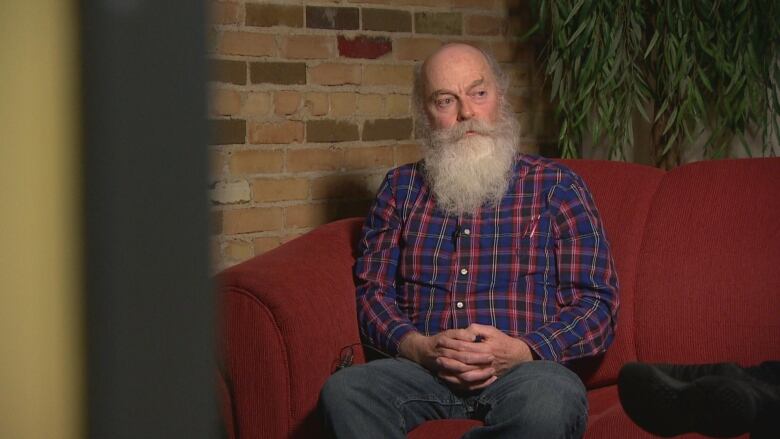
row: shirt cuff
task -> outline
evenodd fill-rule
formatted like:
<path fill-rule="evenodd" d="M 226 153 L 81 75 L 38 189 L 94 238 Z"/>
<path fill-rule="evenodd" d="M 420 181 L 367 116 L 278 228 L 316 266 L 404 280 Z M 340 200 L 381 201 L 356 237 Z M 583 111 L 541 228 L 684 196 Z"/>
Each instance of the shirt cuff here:
<path fill-rule="evenodd" d="M 538 332 L 531 332 L 518 337 L 526 343 L 532 352 L 538 359 L 559 362 L 560 356 L 560 352 L 556 350 L 558 348 L 556 340 L 550 340 Z"/>
<path fill-rule="evenodd" d="M 403 339 L 412 332 L 416 332 L 417 330 L 411 323 L 398 323 L 390 328 L 387 334 L 386 346 L 385 347 L 387 353 L 392 356 L 398 356 L 399 352 L 398 349 Z"/>

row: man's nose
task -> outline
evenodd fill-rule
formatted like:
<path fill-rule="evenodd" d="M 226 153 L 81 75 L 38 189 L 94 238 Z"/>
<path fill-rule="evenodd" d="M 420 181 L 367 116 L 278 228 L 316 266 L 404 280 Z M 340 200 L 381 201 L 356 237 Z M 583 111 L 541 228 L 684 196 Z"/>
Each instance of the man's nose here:
<path fill-rule="evenodd" d="M 466 100 L 461 100 L 459 106 L 458 121 L 464 121 L 473 118 L 474 114 L 473 108 L 471 104 Z"/>

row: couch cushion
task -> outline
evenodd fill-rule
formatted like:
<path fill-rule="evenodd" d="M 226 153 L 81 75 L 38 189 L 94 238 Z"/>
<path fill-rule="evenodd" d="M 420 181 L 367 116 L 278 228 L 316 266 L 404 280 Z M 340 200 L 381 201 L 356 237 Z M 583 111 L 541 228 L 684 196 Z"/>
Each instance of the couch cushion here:
<path fill-rule="evenodd" d="M 698 162 L 675 169 L 664 177 L 650 211 L 640 256 L 636 287 L 636 338 L 638 359 L 642 361 L 686 363 L 733 361 L 749 364 L 780 357 L 780 193 L 780 158 L 765 158 Z"/>
<path fill-rule="evenodd" d="M 625 362 L 636 361 L 634 334 L 634 318 L 633 314 L 636 279 L 636 269 L 640 245 L 647 215 L 651 201 L 665 172 L 656 168 L 626 163 L 590 160 L 560 160 L 582 177 L 592 194 L 602 219 L 618 274 L 620 307 L 618 313 L 616 336 L 612 345 L 604 356 L 596 358 L 577 361 L 573 368 L 585 382 L 588 388 L 592 388 L 615 383 L 620 368 Z"/>

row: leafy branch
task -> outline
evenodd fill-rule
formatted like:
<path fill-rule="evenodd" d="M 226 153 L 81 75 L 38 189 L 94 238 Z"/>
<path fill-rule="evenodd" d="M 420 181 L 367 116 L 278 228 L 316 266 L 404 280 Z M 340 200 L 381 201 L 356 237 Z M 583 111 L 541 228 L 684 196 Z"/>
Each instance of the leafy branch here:
<path fill-rule="evenodd" d="M 699 139 L 704 138 L 704 155 L 710 158 L 730 157 L 732 140 L 738 139 L 747 155 L 751 155 L 748 138 L 758 138 L 762 143 L 762 155 L 776 155 L 780 138 L 780 4 L 774 0 L 627 0 L 618 2 L 603 0 L 531 0 L 532 11 L 537 17 L 536 24 L 527 35 L 540 32 L 545 43 L 541 53 L 560 124 L 559 144 L 563 157 L 576 157 L 585 135 L 589 132 L 594 144 L 600 142 L 609 145 L 608 156 L 613 159 L 626 159 L 626 152 L 635 147 L 632 116 L 636 110 L 652 127 L 654 160 L 658 166 L 673 166 L 681 162 L 683 152 Z"/>

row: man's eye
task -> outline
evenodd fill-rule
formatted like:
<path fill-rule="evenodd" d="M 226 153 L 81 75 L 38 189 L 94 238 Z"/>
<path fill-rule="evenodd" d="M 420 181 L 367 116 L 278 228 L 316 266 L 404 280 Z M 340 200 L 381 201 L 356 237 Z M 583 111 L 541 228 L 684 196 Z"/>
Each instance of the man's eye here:
<path fill-rule="evenodd" d="M 452 103 L 452 98 L 442 98 L 436 100 L 436 105 L 440 107 L 446 106 Z"/>
<path fill-rule="evenodd" d="M 486 97 L 487 95 L 488 94 L 486 90 L 480 90 L 475 93 L 477 97 Z"/>

